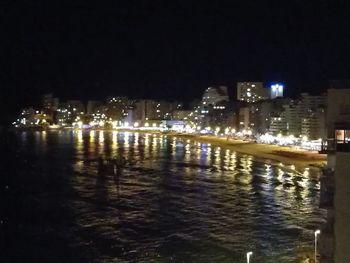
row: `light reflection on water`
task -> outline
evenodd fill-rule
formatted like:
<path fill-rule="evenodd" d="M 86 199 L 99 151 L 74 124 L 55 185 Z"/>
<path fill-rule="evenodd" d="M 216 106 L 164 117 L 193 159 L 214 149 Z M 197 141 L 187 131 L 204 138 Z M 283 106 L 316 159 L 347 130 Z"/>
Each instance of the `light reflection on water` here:
<path fill-rule="evenodd" d="M 167 262 L 172 260 L 176 262 L 245 262 L 244 253 L 249 250 L 254 251 L 254 262 L 292 262 L 298 248 L 303 247 L 312 248 L 313 232 L 324 219 L 324 212 L 318 208 L 319 198 L 318 170 L 308 168 L 301 170 L 294 166 L 274 165 L 256 160 L 253 156 L 240 154 L 225 148 L 163 135 L 122 132 L 86 131 L 62 132 L 37 133 L 32 139 L 32 133 L 21 133 L 20 138 L 23 145 L 29 145 L 29 141 L 34 140 L 35 149 L 41 154 L 48 152 L 53 157 L 73 167 L 74 172 L 71 176 L 70 185 L 76 194 L 69 205 L 75 216 L 76 225 L 69 230 L 77 237 L 71 240 L 71 247 L 78 247 L 82 244 L 93 251 L 94 261 L 111 262 L 118 259 L 128 262 Z M 97 176 L 97 165 L 95 161 L 99 156 L 110 158 L 120 155 L 124 156 L 132 165 L 125 168 L 119 179 L 110 174 L 103 178 Z M 72 154 L 64 155 L 60 154 L 64 150 L 72 150 Z"/>

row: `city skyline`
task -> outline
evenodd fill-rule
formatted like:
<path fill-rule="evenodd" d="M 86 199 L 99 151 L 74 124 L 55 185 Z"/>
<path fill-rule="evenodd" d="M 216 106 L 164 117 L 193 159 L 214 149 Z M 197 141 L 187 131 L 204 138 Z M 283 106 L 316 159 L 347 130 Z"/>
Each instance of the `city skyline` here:
<path fill-rule="evenodd" d="M 338 263 L 350 262 L 349 246 L 350 242 L 350 176 L 350 16 L 350 5 L 344 0 L 275 1 L 233 0 L 136 0 L 100 2 L 90 0 L 32 1 L 2 1 L 0 11 L 1 31 L 0 52 L 0 141 L 3 157 L 0 167 L 2 202 L 0 221 L 3 245 L 1 260 L 5 262 L 220 262 L 253 263 L 257 262 Z"/>
<path fill-rule="evenodd" d="M 186 101 L 195 98 L 208 86 L 221 85 L 232 87 L 239 81 L 279 82 L 285 84 L 287 96 L 295 96 L 303 91 L 320 93 L 328 88 L 328 80 L 350 78 L 348 62 L 350 58 L 348 49 L 349 43 L 347 9 L 344 1 L 322 2 L 312 1 L 307 4 L 297 1 L 282 4 L 223 2 L 218 3 L 182 1 L 167 2 L 157 1 L 141 1 L 136 5 L 132 3 L 116 3 L 111 6 L 96 6 L 88 1 L 56 5 L 47 3 L 24 4 L 19 2 L 5 4 L 1 14 L 4 19 L 4 40 L 1 44 L 3 57 L 1 65 L 2 108 L 13 114 L 18 111 L 17 105 L 29 101 L 37 101 L 38 96 L 51 92 L 65 99 L 76 98 L 84 100 L 94 97 L 101 99 L 109 95 L 118 94 L 136 98 L 167 99 Z"/>

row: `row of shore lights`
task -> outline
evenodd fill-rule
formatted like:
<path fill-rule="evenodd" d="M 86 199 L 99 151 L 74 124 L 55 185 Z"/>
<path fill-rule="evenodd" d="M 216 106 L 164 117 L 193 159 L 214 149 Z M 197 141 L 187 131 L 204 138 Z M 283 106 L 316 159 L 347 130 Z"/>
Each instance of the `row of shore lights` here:
<path fill-rule="evenodd" d="M 133 127 L 137 128 L 141 126 L 138 124 L 140 123 L 136 122 L 132 125 L 131 126 L 128 122 L 124 122 L 121 126 L 117 125 L 120 123 L 113 121 L 112 124 L 113 128 L 120 127 Z M 217 134 L 221 131 L 221 127 L 217 127 L 214 129 L 211 127 L 206 127 L 203 129 L 209 131 L 213 131 Z M 188 129 L 199 130 L 197 131 L 202 130 L 202 127 L 196 125 L 192 126 L 190 125 L 186 125 L 185 128 Z M 236 133 L 236 131 L 233 127 L 231 130 L 231 127 L 228 127 L 223 130 L 226 135 L 230 133 Z M 94 121 L 89 124 L 91 125 L 98 125 L 102 126 L 106 123 L 104 121 L 96 122 L 94 122 Z M 146 122 L 143 127 L 151 127 L 156 128 L 158 124 L 154 123 L 151 126 L 150 123 Z M 250 135 L 253 133 L 249 130 L 244 130 L 241 132 L 245 135 Z M 79 128 L 83 127 L 82 126 L 82 122 L 80 121 L 76 123 Z M 163 126 L 163 124 L 159 124 L 159 128 Z"/>
<path fill-rule="evenodd" d="M 320 230 L 316 230 L 314 233 L 314 238 L 315 236 L 314 243 L 314 262 L 316 263 L 317 261 L 317 247 L 318 235 L 322 234 Z M 254 252 L 250 251 L 246 253 L 247 261 L 247 263 L 250 263 L 250 258 L 252 257 L 253 253 Z"/>

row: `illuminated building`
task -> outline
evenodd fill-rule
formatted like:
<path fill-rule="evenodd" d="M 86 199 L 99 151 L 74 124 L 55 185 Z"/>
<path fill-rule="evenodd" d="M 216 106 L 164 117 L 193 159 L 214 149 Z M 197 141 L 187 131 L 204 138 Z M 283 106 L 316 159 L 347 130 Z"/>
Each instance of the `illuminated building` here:
<path fill-rule="evenodd" d="M 15 127 L 29 127 L 35 125 L 36 122 L 35 117 L 36 111 L 32 108 L 24 108 L 26 109 L 22 109 L 21 112 L 20 116 L 18 118 L 13 124 Z"/>
<path fill-rule="evenodd" d="M 230 100 L 229 99 L 227 88 L 226 86 L 219 86 L 217 87 L 209 87 L 204 91 L 200 105 L 201 106 L 197 108 L 194 113 L 197 117 L 198 124 L 204 126 L 208 126 L 211 121 L 211 117 L 209 116 L 209 112 L 218 108 L 215 108 L 221 103 L 226 103 Z"/>
<path fill-rule="evenodd" d="M 300 100 L 292 100 L 289 104 L 283 105 L 284 110 L 282 116 L 285 119 L 286 123 L 286 134 L 289 135 L 299 136 L 301 133 L 301 122 L 303 114 L 302 107 Z"/>
<path fill-rule="evenodd" d="M 96 126 L 101 127 L 99 126 L 104 126 L 104 124 L 108 121 L 107 117 L 105 113 L 106 113 L 106 106 L 104 105 L 100 105 L 102 106 L 97 107 L 90 116 L 90 125 L 92 126 Z"/>
<path fill-rule="evenodd" d="M 299 136 L 301 132 L 301 123 L 302 109 L 300 100 L 292 100 L 286 99 L 278 101 L 281 102 L 274 105 L 273 112 L 270 118 L 269 132 L 274 135 L 279 134 Z"/>
<path fill-rule="evenodd" d="M 134 119 L 138 119 L 141 123 L 145 123 L 147 119 L 148 120 L 170 120 L 172 115 L 173 110 L 178 110 L 182 108 L 182 104 L 175 102 L 160 101 L 152 100 L 139 100 L 135 103 L 134 114 Z"/>
<path fill-rule="evenodd" d="M 252 129 L 253 134 L 260 134 L 271 133 L 276 134 L 281 132 L 282 129 L 286 133 L 286 122 L 285 117 L 283 113 L 284 109 L 284 105 L 290 104 L 291 99 L 287 98 L 277 98 L 273 100 L 270 99 L 261 101 L 253 103 L 249 103 L 248 106 L 250 109 L 250 118 L 249 116 L 251 131 Z"/>
<path fill-rule="evenodd" d="M 189 115 L 193 112 L 189 110 L 174 110 L 172 113 L 172 119 L 175 120 L 188 120 L 191 116 Z"/>
<path fill-rule="evenodd" d="M 108 120 L 117 121 L 121 121 L 125 118 L 127 117 L 129 109 L 131 109 L 131 101 L 126 97 L 109 97 L 106 102 L 104 115 L 105 114 Z"/>
<path fill-rule="evenodd" d="M 273 84 L 272 86 L 271 84 L 270 91 L 270 98 L 273 99 L 277 98 L 278 97 L 283 97 L 283 94 L 284 86 L 280 84 Z"/>
<path fill-rule="evenodd" d="M 204 92 L 202 98 L 202 104 L 204 107 L 212 105 L 213 106 L 214 106 L 218 103 L 224 101 L 229 101 L 229 98 L 227 88 L 226 86 L 220 86 L 218 87 L 208 87 Z"/>
<path fill-rule="evenodd" d="M 69 100 L 65 103 L 60 103 L 60 104 L 57 110 L 56 118 L 56 122 L 58 125 L 65 126 L 70 126 L 79 119 L 79 120 L 83 117 L 85 113 L 84 104 L 79 100 Z"/>
<path fill-rule="evenodd" d="M 41 127 L 49 125 L 52 120 L 50 116 L 43 112 L 38 110 L 34 110 L 33 108 L 25 108 L 24 110 L 23 108 L 19 117 L 16 121 L 12 123 L 15 127 L 29 128 L 30 127 Z"/>
<path fill-rule="evenodd" d="M 207 108 L 208 112 L 205 116 L 204 120 L 206 121 L 201 123 L 203 126 L 207 126 L 214 127 L 214 126 L 219 127 L 223 130 L 228 126 L 232 127 L 236 125 L 234 125 L 235 109 L 235 105 L 232 103 L 226 101 L 222 101 L 213 106 L 210 106 Z"/>
<path fill-rule="evenodd" d="M 276 115 L 271 117 L 270 119 L 269 132 L 274 135 L 281 134 L 286 134 L 287 132 L 287 123 L 285 118 L 283 114 L 279 115 Z"/>
<path fill-rule="evenodd" d="M 237 100 L 243 101 L 251 103 L 262 100 L 268 99 L 268 90 L 263 87 L 263 83 L 261 82 L 238 82 L 237 85 Z"/>

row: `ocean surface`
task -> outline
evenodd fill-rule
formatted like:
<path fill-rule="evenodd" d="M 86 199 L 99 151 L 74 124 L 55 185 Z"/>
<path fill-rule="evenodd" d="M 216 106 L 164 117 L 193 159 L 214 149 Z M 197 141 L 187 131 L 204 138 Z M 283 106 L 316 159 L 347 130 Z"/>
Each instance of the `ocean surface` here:
<path fill-rule="evenodd" d="M 1 249 L 0 262 L 234 262 L 241 263 L 246 262 L 246 252 L 253 251 L 251 263 L 295 262 L 296 255 L 302 250 L 313 250 L 313 232 L 325 221 L 325 211 L 319 208 L 319 170 L 295 167 L 260 159 L 207 144 L 160 135 L 124 132 L 84 131 L 23 131 L 1 134 L 2 162 L 0 169 L 1 194 L 0 235 Z M 111 170 L 104 176 L 98 175 L 96 159 L 100 156 L 106 158 L 124 156 L 129 163 L 117 177 Z"/>

